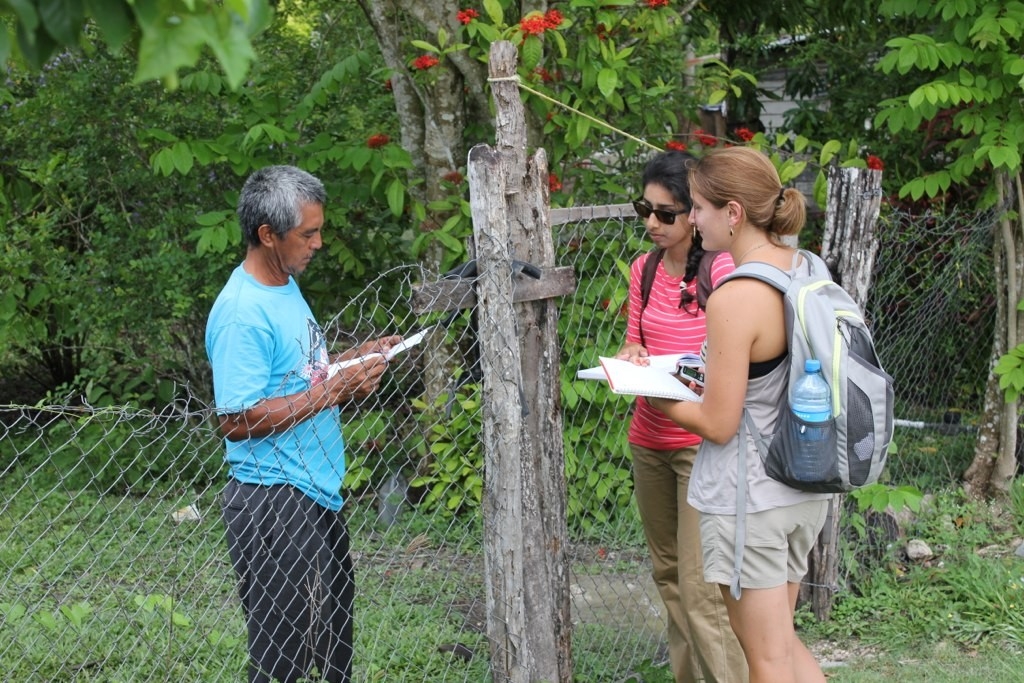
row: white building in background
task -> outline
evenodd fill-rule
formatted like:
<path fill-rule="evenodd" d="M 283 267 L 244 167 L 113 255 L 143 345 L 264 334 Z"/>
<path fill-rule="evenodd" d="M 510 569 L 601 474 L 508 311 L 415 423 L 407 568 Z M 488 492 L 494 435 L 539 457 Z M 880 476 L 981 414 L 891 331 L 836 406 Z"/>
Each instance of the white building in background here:
<path fill-rule="evenodd" d="M 764 59 L 759 69 L 758 78 L 758 88 L 775 96 L 763 96 L 760 101 L 762 110 L 759 118 L 765 133 L 775 133 L 783 129 L 786 113 L 797 106 L 798 100 L 788 97 L 785 93 L 785 85 L 790 71 L 786 63 L 786 50 L 789 46 L 803 42 L 804 36 L 782 37 L 764 47 Z M 702 106 L 700 111 L 701 127 L 708 132 L 720 137 L 725 136 L 726 130 L 725 124 L 726 118 L 725 102 L 720 104 Z M 721 53 L 692 58 L 688 63 L 688 67 L 697 68 L 712 60 L 722 60 Z M 822 99 L 818 104 L 819 109 L 826 110 L 828 106 L 827 100 Z"/>

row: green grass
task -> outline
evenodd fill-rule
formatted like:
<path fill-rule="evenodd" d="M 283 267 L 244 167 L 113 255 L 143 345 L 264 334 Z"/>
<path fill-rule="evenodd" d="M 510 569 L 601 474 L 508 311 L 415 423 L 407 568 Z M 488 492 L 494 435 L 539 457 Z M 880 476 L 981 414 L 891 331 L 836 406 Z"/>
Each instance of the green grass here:
<path fill-rule="evenodd" d="M 245 632 L 225 547 L 214 488 L 197 492 L 166 488 L 135 497 L 66 489 L 52 468 L 7 471 L 0 479 L 0 662 L 6 680 L 55 680 L 93 683 L 144 680 L 244 681 Z M 934 488 L 919 512 L 904 522 L 905 538 L 869 554 L 865 539 L 850 531 L 844 547 L 842 583 L 834 601 L 831 621 L 819 623 L 802 610 L 797 620 L 803 640 L 828 655 L 827 644 L 857 643 L 853 654 L 827 670 L 831 682 L 904 681 L 1017 681 L 1024 640 L 1024 561 L 1012 553 L 1024 532 L 1024 483 L 1017 481 L 1001 506 L 972 501 L 955 488 Z M 487 681 L 489 676 L 481 521 L 454 516 L 428 518 L 409 511 L 389 530 L 378 525 L 371 504 L 354 501 L 348 513 L 357 570 L 356 678 L 360 681 Z M 580 683 L 636 681 L 670 683 L 662 636 L 625 619 L 613 624 L 615 614 L 638 608 L 635 592 L 610 593 L 612 618 L 577 622 L 573 635 L 574 680 Z M 569 550 L 574 575 L 634 583 L 648 571 L 636 514 L 624 514 Z M 904 438 L 893 466 L 896 472 L 931 472 L 937 482 L 965 458 L 962 439 L 940 440 L 913 433 Z M 169 513 L 194 502 L 205 514 L 199 523 L 174 524 Z M 933 557 L 909 561 L 903 551 L 909 539 L 920 539 L 933 549 Z"/>
<path fill-rule="evenodd" d="M 903 683 L 1018 683 L 1021 679 L 1021 652 L 997 647 L 988 647 L 980 649 L 966 649 L 946 641 L 901 651 L 851 659 L 841 665 L 825 669 L 829 683 L 889 683 L 894 680 Z"/>

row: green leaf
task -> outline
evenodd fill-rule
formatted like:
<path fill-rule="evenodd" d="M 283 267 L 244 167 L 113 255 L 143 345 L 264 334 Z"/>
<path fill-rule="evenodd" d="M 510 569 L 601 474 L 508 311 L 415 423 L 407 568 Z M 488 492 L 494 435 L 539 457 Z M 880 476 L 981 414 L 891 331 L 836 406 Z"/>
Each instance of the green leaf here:
<path fill-rule="evenodd" d="M 228 24 L 229 28 L 226 32 L 217 30 L 222 26 L 212 17 L 208 17 L 205 22 L 208 27 L 208 45 L 216 57 L 224 72 L 229 86 L 233 90 L 237 90 L 243 81 L 251 64 L 256 57 L 245 26 L 234 22 Z M 188 66 L 192 65 L 198 60 L 193 60 Z"/>
<path fill-rule="evenodd" d="M 601 93 L 608 99 L 613 95 L 618 84 L 618 77 L 617 73 L 613 68 L 605 67 L 600 70 L 598 77 L 598 87 Z"/>
<path fill-rule="evenodd" d="M 37 13 L 35 4 L 29 0 L 7 0 L 7 5 L 13 9 L 18 21 L 19 25 L 23 26 L 28 35 L 34 35 L 40 23 L 39 13 Z"/>
<path fill-rule="evenodd" d="M 558 31 L 551 31 L 547 34 L 555 41 L 560 57 L 563 59 L 567 58 L 568 50 L 564 36 Z"/>
<path fill-rule="evenodd" d="M 422 40 L 411 40 L 411 45 L 425 51 L 433 53 L 440 53 L 440 49 L 432 44 Z"/>
<path fill-rule="evenodd" d="M 18 603 L 0 603 L 0 614 L 2 614 L 6 623 L 15 623 L 25 616 L 27 609 L 24 605 Z"/>
<path fill-rule="evenodd" d="M 520 49 L 521 68 L 528 72 L 532 72 L 538 65 L 541 59 L 543 52 L 543 47 L 540 39 L 534 35 L 528 35 L 525 39 Z"/>
<path fill-rule="evenodd" d="M 208 226 L 218 225 L 229 219 L 234 212 L 230 211 L 213 211 L 202 214 L 195 219 L 198 225 Z"/>
<path fill-rule="evenodd" d="M 436 231 L 431 234 L 448 249 L 456 253 L 457 253 L 463 249 L 463 245 L 459 239 L 444 231 Z"/>
<path fill-rule="evenodd" d="M 0 63 L 6 63 L 10 56 L 12 43 L 10 34 L 6 27 L 7 26 L 0 26 Z"/>
<path fill-rule="evenodd" d="M 502 7 L 499 0 L 484 0 L 483 7 L 491 23 L 497 26 L 504 24 Z"/>
<path fill-rule="evenodd" d="M 179 20 L 177 24 L 167 23 L 170 17 L 148 16 L 140 12 L 138 16 L 142 35 L 139 45 L 138 66 L 134 79 L 136 83 L 165 79 L 176 74 L 178 69 L 194 64 L 199 58 L 205 39 L 205 27 L 193 18 L 187 17 Z"/>
<path fill-rule="evenodd" d="M 826 174 L 819 172 L 815 179 L 813 190 L 813 196 L 816 203 L 820 206 L 827 206 L 827 192 L 828 184 Z"/>
<path fill-rule="evenodd" d="M 348 149 L 342 159 L 347 162 L 357 171 L 361 171 L 370 160 L 374 151 L 367 147 L 357 147 Z"/>
<path fill-rule="evenodd" d="M 40 283 L 33 287 L 30 291 L 25 304 L 30 308 L 35 308 L 38 304 L 46 299 L 49 295 L 49 287 L 44 283 Z"/>
<path fill-rule="evenodd" d="M 405 186 L 399 179 L 394 179 L 389 185 L 386 192 L 388 204 L 392 214 L 396 217 L 401 216 L 404 208 L 405 194 Z"/>
<path fill-rule="evenodd" d="M 166 148 L 155 153 L 152 158 L 151 165 L 158 174 L 166 176 L 170 175 L 174 168 L 174 159 L 172 149 Z"/>
<path fill-rule="evenodd" d="M 22 55 L 33 68 L 40 69 L 56 48 L 56 42 L 40 25 L 29 31 L 24 24 L 19 23 L 16 30 L 18 46 Z"/>
<path fill-rule="evenodd" d="M 1001 356 L 994 370 L 995 373 L 999 375 L 1005 375 L 1018 370 L 1022 365 L 1022 359 L 1012 353 Z"/>
<path fill-rule="evenodd" d="M 842 145 L 839 141 L 833 139 L 825 143 L 822 147 L 821 153 L 819 155 L 819 163 L 821 166 L 825 166 L 830 162 L 837 152 L 841 149 Z"/>
<path fill-rule="evenodd" d="M 192 168 L 193 164 L 193 156 L 190 148 L 188 144 L 184 142 L 177 142 L 172 148 L 172 156 L 175 169 L 182 175 L 187 175 Z"/>
<path fill-rule="evenodd" d="M 33 614 L 33 619 L 42 627 L 49 631 L 54 631 L 58 628 L 57 620 L 53 613 L 49 612 L 41 611 Z"/>
<path fill-rule="evenodd" d="M 127 42 L 131 35 L 134 24 L 133 16 L 129 5 L 123 0 L 86 0 L 85 4 L 86 12 L 98 26 L 106 43 L 114 53 L 118 53 Z"/>
<path fill-rule="evenodd" d="M 787 184 L 791 182 L 801 175 L 807 165 L 807 161 L 796 161 L 790 157 L 783 165 L 780 170 L 780 179 L 783 184 Z"/>
<path fill-rule="evenodd" d="M 1017 149 L 1008 147 L 992 147 L 989 153 L 989 158 L 994 168 L 1005 167 L 1008 171 L 1012 172 L 1019 168 L 1021 163 L 1021 158 L 1020 153 Z"/>
<path fill-rule="evenodd" d="M 708 97 L 708 105 L 715 105 L 720 103 L 728 97 L 729 91 L 721 89 L 713 90 Z"/>
<path fill-rule="evenodd" d="M 82 0 L 38 0 L 38 6 L 39 16 L 48 33 L 61 45 L 72 45 L 77 44 L 84 20 L 84 9 Z"/>

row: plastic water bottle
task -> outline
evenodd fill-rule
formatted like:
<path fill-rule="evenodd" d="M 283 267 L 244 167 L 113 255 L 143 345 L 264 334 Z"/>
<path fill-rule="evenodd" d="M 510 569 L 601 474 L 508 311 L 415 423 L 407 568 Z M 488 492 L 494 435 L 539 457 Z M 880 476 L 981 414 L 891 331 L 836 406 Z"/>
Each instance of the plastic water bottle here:
<path fill-rule="evenodd" d="M 797 452 L 792 461 L 792 475 L 797 479 L 803 481 L 818 481 L 827 475 L 828 461 L 822 452 L 828 433 L 827 425 L 831 415 L 831 391 L 821 373 L 820 360 L 808 358 L 805 362 L 805 373 L 790 389 L 789 403 L 794 415 L 807 424 L 798 424 L 797 439 Z"/>

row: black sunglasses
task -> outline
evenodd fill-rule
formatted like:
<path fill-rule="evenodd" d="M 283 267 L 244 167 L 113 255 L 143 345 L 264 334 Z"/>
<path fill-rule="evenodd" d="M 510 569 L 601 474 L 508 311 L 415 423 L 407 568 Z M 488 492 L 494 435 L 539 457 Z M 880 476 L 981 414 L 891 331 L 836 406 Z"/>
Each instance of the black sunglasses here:
<path fill-rule="evenodd" d="M 689 213 L 689 209 L 677 212 L 661 209 L 655 209 L 644 201 L 639 199 L 631 201 L 634 209 L 639 218 L 646 219 L 653 214 L 661 224 L 670 225 L 674 223 L 677 216 L 684 215 Z"/>

